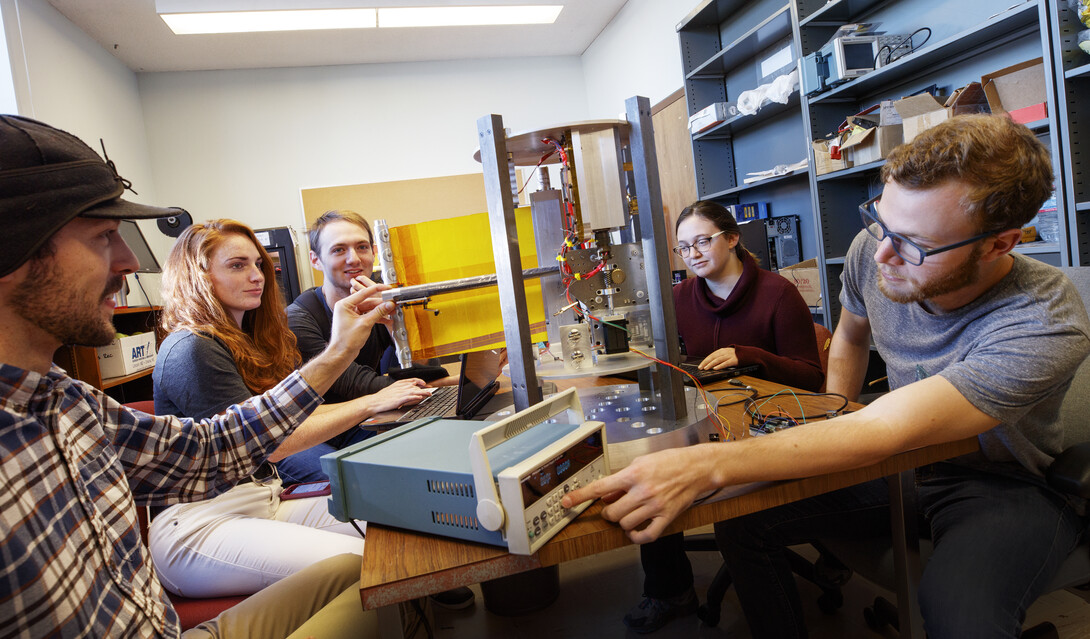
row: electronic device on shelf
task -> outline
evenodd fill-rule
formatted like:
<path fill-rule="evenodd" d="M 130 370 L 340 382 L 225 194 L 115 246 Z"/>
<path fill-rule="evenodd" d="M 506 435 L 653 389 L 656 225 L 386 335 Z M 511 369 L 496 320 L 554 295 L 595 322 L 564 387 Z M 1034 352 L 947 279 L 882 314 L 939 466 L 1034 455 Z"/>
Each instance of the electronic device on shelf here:
<path fill-rule="evenodd" d="M 898 35 L 875 35 L 847 35 L 833 38 L 819 50 L 803 58 L 801 77 L 802 91 L 808 95 L 814 95 L 875 70 L 911 51 L 912 45 L 911 36 L 902 34 Z"/>
<path fill-rule="evenodd" d="M 765 220 L 768 250 L 768 258 L 772 269 L 779 269 L 796 264 L 800 261 L 799 216 L 795 215 L 789 215 L 769 218 Z"/>
<path fill-rule="evenodd" d="M 361 519 L 376 523 L 505 547 L 513 554 L 531 555 L 587 507 L 589 502 L 566 509 L 559 505 L 564 494 L 607 474 L 609 466 L 604 422 L 585 420 L 577 393 L 573 388 L 499 421 L 482 426 L 481 422 L 438 419 L 417 421 L 320 458 L 322 466 L 332 483 L 329 512 L 340 520 Z"/>

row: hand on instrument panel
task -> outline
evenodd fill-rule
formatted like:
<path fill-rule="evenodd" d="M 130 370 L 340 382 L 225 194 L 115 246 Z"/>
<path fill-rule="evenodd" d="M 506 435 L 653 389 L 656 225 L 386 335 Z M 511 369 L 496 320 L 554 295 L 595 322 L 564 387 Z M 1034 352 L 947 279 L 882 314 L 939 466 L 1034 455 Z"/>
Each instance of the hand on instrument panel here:
<path fill-rule="evenodd" d="M 657 539 L 664 529 L 700 495 L 714 488 L 699 462 L 698 446 L 680 449 L 669 449 L 636 458 L 630 465 L 614 474 L 596 481 L 585 487 L 572 491 L 563 497 L 562 505 L 566 508 L 597 497 L 609 504 L 602 510 L 602 518 L 618 522 L 634 543 L 646 543 Z"/>

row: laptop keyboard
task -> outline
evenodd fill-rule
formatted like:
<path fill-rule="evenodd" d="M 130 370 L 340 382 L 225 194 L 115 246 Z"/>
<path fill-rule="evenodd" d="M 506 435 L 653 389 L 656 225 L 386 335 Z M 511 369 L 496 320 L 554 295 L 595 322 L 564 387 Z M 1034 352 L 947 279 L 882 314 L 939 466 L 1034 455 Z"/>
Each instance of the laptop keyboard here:
<path fill-rule="evenodd" d="M 702 385 L 716 381 L 742 375 L 757 369 L 755 365 L 736 367 L 729 367 L 717 370 L 713 369 L 709 369 L 703 370 L 699 369 L 697 364 L 686 362 L 682 362 L 679 367 L 694 377 Z M 687 377 L 684 380 L 687 385 L 692 385 L 692 380 Z"/>
<path fill-rule="evenodd" d="M 458 386 L 445 386 L 437 389 L 427 398 L 407 411 L 402 417 L 401 421 L 410 421 L 426 417 L 446 415 L 454 409 L 457 403 L 458 391 Z"/>

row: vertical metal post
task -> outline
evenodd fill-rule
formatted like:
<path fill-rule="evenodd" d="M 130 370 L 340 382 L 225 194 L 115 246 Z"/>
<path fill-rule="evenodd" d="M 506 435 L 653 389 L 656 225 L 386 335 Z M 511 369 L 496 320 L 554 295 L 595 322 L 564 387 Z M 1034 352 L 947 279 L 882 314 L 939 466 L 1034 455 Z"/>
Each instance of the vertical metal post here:
<path fill-rule="evenodd" d="M 521 411 L 542 400 L 541 390 L 537 382 L 530 332 L 513 203 L 511 197 L 505 132 L 501 117 L 494 114 L 480 118 L 477 122 L 482 166 L 488 207 L 491 235 L 504 328 L 515 409 Z"/>
<path fill-rule="evenodd" d="M 672 295 L 668 253 L 655 146 L 651 121 L 651 108 L 647 97 L 635 96 L 626 100 L 626 116 L 631 128 L 629 137 L 647 285 L 656 358 L 673 363 L 680 361 L 677 324 Z M 665 366 L 657 366 L 657 377 L 661 394 L 663 417 L 667 419 L 683 419 L 687 414 L 682 375 Z"/>
<path fill-rule="evenodd" d="M 920 557 L 917 515 L 917 496 L 914 470 L 908 470 L 887 478 L 891 499 L 890 510 L 896 584 L 897 606 L 899 620 L 899 636 L 908 639 L 925 637 L 917 593 L 922 573 Z"/>
<path fill-rule="evenodd" d="M 379 268 L 384 283 L 393 286 L 397 284 L 398 278 L 393 257 L 388 225 L 384 219 L 377 219 L 375 223 L 373 236 Z M 399 365 L 402 368 L 412 368 L 412 355 L 407 336 L 407 331 L 403 306 L 398 305 L 392 318 L 393 322 L 391 332 Z"/>

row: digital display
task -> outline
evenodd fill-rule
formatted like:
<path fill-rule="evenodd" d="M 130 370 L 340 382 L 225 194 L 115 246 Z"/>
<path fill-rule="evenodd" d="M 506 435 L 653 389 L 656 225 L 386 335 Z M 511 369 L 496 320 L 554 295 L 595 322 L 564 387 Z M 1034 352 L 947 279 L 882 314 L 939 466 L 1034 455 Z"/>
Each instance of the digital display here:
<path fill-rule="evenodd" d="M 541 466 L 522 481 L 522 489 L 524 508 L 528 508 L 537 502 L 541 497 L 554 489 L 558 485 L 562 485 L 566 480 L 603 455 L 603 441 L 601 432 L 596 432 L 556 457 Z"/>
<path fill-rule="evenodd" d="M 860 69 L 872 69 L 874 66 L 874 52 L 873 45 L 869 42 L 852 44 L 848 43 L 843 44 L 843 55 L 845 67 L 844 71 Z"/>

